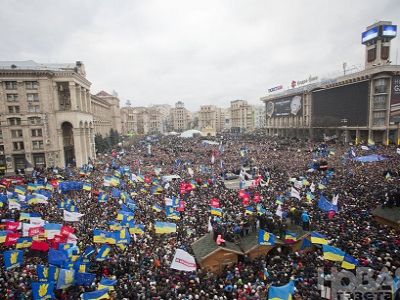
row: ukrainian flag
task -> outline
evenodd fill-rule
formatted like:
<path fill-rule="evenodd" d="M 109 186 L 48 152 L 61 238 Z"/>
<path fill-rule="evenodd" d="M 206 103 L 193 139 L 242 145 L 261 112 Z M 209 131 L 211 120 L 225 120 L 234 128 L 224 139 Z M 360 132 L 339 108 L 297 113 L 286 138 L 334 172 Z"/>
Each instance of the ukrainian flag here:
<path fill-rule="evenodd" d="M 119 223 L 117 222 L 113 222 L 109 224 L 110 229 L 113 230 L 120 230 L 122 229 L 122 225 Z"/>
<path fill-rule="evenodd" d="M 155 233 L 159 234 L 163 234 L 176 232 L 176 224 L 167 222 L 155 222 L 154 226 L 155 228 Z"/>
<path fill-rule="evenodd" d="M 93 242 L 96 243 L 106 243 L 106 238 L 107 232 L 103 230 L 98 229 L 94 229 L 93 232 Z"/>
<path fill-rule="evenodd" d="M 54 295 L 53 292 L 55 287 L 55 283 L 53 282 L 48 281 L 46 282 L 32 282 L 32 295 L 34 300 L 54 299 Z"/>
<path fill-rule="evenodd" d="M 134 214 L 133 212 L 129 212 L 121 210 L 119 212 L 118 210 L 117 220 L 121 221 L 122 220 L 130 221 L 134 219 Z"/>
<path fill-rule="evenodd" d="M 294 292 L 294 283 L 295 282 L 291 281 L 289 283 L 283 286 L 275 287 L 276 286 L 271 286 L 269 287 L 268 296 L 268 300 L 290 300 L 292 299 L 292 295 Z"/>
<path fill-rule="evenodd" d="M 116 244 L 117 242 L 116 232 L 106 232 L 106 240 L 105 242 L 109 244 Z"/>
<path fill-rule="evenodd" d="M 273 234 L 266 231 L 260 229 L 258 232 L 258 244 L 263 245 L 271 245 L 271 246 L 275 245 L 275 237 Z"/>
<path fill-rule="evenodd" d="M 152 209 L 157 212 L 161 212 L 162 210 L 161 206 L 160 206 L 156 204 L 152 206 Z"/>
<path fill-rule="evenodd" d="M 83 182 L 83 186 L 82 189 L 86 191 L 91 191 L 92 187 L 93 186 L 89 183 L 85 182 L 84 184 Z"/>
<path fill-rule="evenodd" d="M 212 215 L 214 215 L 220 217 L 222 216 L 222 209 L 218 208 L 211 207 L 210 211 Z"/>
<path fill-rule="evenodd" d="M 97 300 L 106 299 L 110 299 L 109 295 L 108 294 L 108 289 L 102 289 L 100 290 L 99 290 L 91 292 L 87 292 L 82 294 L 81 297 L 84 300 Z"/>
<path fill-rule="evenodd" d="M 144 225 L 140 224 L 135 224 L 134 227 L 130 228 L 129 229 L 130 234 L 144 234 Z"/>
<path fill-rule="evenodd" d="M 48 190 L 53 190 L 53 186 L 51 184 L 47 183 L 45 189 Z"/>
<path fill-rule="evenodd" d="M 311 232 L 311 242 L 314 244 L 318 244 L 327 245 L 328 243 L 327 239 L 326 241 L 326 236 L 323 235 L 317 232 Z"/>
<path fill-rule="evenodd" d="M 28 183 L 27 188 L 28 190 L 33 191 L 38 189 L 36 184 L 32 183 Z"/>
<path fill-rule="evenodd" d="M 32 238 L 30 237 L 21 237 L 23 238 L 18 238 L 16 244 L 16 249 L 18 249 L 29 248 L 32 244 Z"/>
<path fill-rule="evenodd" d="M 15 191 L 17 194 L 24 195 L 26 192 L 25 188 L 24 188 L 20 186 L 16 186 L 15 189 Z"/>
<path fill-rule="evenodd" d="M 120 179 L 115 177 L 112 177 L 110 180 L 110 184 L 113 186 L 118 186 L 120 183 Z"/>
<path fill-rule="evenodd" d="M 104 289 L 109 289 L 107 290 L 113 291 L 114 290 L 114 286 L 117 282 L 117 280 L 108 279 L 103 277 L 100 282 L 99 281 L 98 288 L 99 290 Z"/>
<path fill-rule="evenodd" d="M 344 259 L 341 265 L 342 268 L 350 270 L 355 269 L 359 264 L 358 260 L 354 258 L 346 253 L 344 257 Z"/>
<path fill-rule="evenodd" d="M 343 261 L 345 254 L 345 252 L 339 249 L 332 246 L 327 245 L 323 245 L 323 255 L 325 259 L 333 261 Z"/>
<path fill-rule="evenodd" d="M 109 254 L 111 250 L 111 247 L 107 245 L 103 245 L 99 250 L 99 251 L 95 259 L 97 260 L 95 261 L 103 261 L 107 259 Z"/>
<path fill-rule="evenodd" d="M 254 208 L 250 206 L 247 206 L 245 210 L 245 214 L 249 215 L 253 215 L 254 211 Z"/>
<path fill-rule="evenodd" d="M 114 176 L 120 178 L 121 176 L 121 172 L 119 170 L 115 170 L 114 172 Z"/>
<path fill-rule="evenodd" d="M 168 219 L 179 220 L 180 218 L 180 217 L 177 211 L 175 211 L 174 207 L 170 206 L 166 206 L 166 216 Z"/>
<path fill-rule="evenodd" d="M 29 222 L 30 218 L 30 213 L 26 213 L 22 212 L 20 214 L 19 220 L 21 221 L 28 220 Z"/>

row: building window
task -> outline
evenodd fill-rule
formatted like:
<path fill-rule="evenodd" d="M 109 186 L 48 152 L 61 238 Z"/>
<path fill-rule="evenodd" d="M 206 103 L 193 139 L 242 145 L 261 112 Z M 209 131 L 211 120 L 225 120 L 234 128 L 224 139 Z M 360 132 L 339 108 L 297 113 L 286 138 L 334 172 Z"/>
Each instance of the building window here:
<path fill-rule="evenodd" d="M 31 136 L 34 137 L 42 137 L 42 129 L 32 129 L 31 132 Z"/>
<path fill-rule="evenodd" d="M 30 102 L 39 102 L 39 95 L 36 93 L 28 93 L 27 96 L 27 100 Z"/>
<path fill-rule="evenodd" d="M 26 83 L 25 81 L 26 87 L 26 89 L 33 90 L 37 90 L 38 88 L 38 82 L 36 81 L 27 81 Z"/>
<path fill-rule="evenodd" d="M 21 125 L 21 119 L 19 118 L 8 118 L 8 121 L 9 125 Z"/>
<path fill-rule="evenodd" d="M 373 125 L 376 126 L 385 126 L 386 120 L 386 111 L 376 111 L 378 112 L 373 112 Z"/>
<path fill-rule="evenodd" d="M 0 139 L 3 139 L 3 133 L 1 129 L 0 132 Z"/>
<path fill-rule="evenodd" d="M 45 158 L 44 154 L 34 154 L 33 156 L 34 166 L 37 167 L 41 167 L 45 166 Z"/>
<path fill-rule="evenodd" d="M 28 112 L 31 113 L 36 113 L 40 112 L 40 106 L 38 105 L 29 105 L 28 108 Z"/>
<path fill-rule="evenodd" d="M 17 102 L 18 100 L 18 94 L 7 94 L 6 96 L 6 100 L 10 102 Z"/>
<path fill-rule="evenodd" d="M 24 150 L 24 143 L 21 141 L 17 142 L 13 142 L 13 150 L 16 151 Z"/>
<path fill-rule="evenodd" d="M 17 81 L 7 81 L 5 82 L 6 88 L 6 90 L 17 90 Z"/>
<path fill-rule="evenodd" d="M 38 150 L 43 149 L 43 141 L 34 141 L 32 142 L 33 150 Z"/>
<path fill-rule="evenodd" d="M 387 95 L 376 95 L 374 96 L 373 105 L 373 109 L 386 109 Z"/>
<path fill-rule="evenodd" d="M 8 112 L 12 114 L 13 113 L 20 113 L 20 106 L 8 106 Z"/>
<path fill-rule="evenodd" d="M 375 94 L 382 93 L 387 93 L 388 89 L 388 82 L 389 82 L 387 78 L 382 78 L 374 81 L 374 92 Z"/>
<path fill-rule="evenodd" d="M 33 125 L 41 124 L 42 122 L 41 123 L 41 118 L 39 117 L 29 117 L 28 119 L 30 124 Z"/>
<path fill-rule="evenodd" d="M 386 60 L 389 58 L 390 47 L 388 46 L 383 46 L 382 44 L 381 49 L 381 59 Z"/>
<path fill-rule="evenodd" d="M 11 130 L 11 134 L 12 138 L 19 138 L 23 137 L 23 131 L 20 129 L 16 130 Z"/>
<path fill-rule="evenodd" d="M 371 62 L 375 60 L 376 58 L 376 47 L 373 48 L 368 50 L 367 53 L 367 58 L 368 62 Z"/>
<path fill-rule="evenodd" d="M 20 170 L 21 170 L 25 169 L 26 165 L 26 160 L 25 155 L 15 155 L 14 158 L 15 169 Z"/>

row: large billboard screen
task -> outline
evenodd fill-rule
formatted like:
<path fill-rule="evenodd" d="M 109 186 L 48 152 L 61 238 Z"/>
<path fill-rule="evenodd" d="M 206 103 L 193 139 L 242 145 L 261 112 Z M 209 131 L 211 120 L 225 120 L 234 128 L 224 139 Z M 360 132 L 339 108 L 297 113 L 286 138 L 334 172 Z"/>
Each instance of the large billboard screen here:
<path fill-rule="evenodd" d="M 312 126 L 317 127 L 329 127 L 352 126 L 366 126 L 368 122 L 368 109 L 369 81 L 365 81 L 333 88 L 316 91 L 312 93 Z"/>
<path fill-rule="evenodd" d="M 390 109 L 390 116 L 392 117 L 396 116 L 397 120 L 400 116 L 400 76 L 394 76 L 392 77 L 391 90 Z"/>
<path fill-rule="evenodd" d="M 374 27 L 362 33 L 362 43 L 364 43 L 378 37 L 379 31 L 379 27 Z"/>
<path fill-rule="evenodd" d="M 290 97 L 281 98 L 276 100 L 268 101 L 266 105 L 266 111 L 267 117 L 277 117 L 294 116 L 298 116 L 302 115 L 303 109 L 303 100 L 301 95 L 288 96 Z"/>
<path fill-rule="evenodd" d="M 395 37 L 397 34 L 397 26 L 395 25 L 383 25 L 382 28 L 382 36 L 387 37 Z"/>

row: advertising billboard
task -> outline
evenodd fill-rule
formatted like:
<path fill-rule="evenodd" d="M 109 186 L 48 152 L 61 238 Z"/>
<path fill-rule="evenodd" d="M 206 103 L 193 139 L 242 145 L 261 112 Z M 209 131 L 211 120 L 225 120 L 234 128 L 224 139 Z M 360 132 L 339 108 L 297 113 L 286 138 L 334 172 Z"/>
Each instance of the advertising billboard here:
<path fill-rule="evenodd" d="M 369 85 L 369 81 L 365 81 L 333 88 L 320 90 L 312 92 L 312 127 L 329 127 L 352 126 L 366 126 L 368 122 Z"/>
<path fill-rule="evenodd" d="M 275 100 L 269 101 L 266 104 L 266 111 L 267 117 L 275 117 L 294 116 L 298 116 L 302 115 L 303 109 L 303 102 L 302 95 L 295 95 Z"/>
<path fill-rule="evenodd" d="M 379 27 L 374 27 L 362 33 L 362 43 L 366 43 L 366 42 L 378 37 L 379 31 Z"/>
<path fill-rule="evenodd" d="M 383 25 L 382 28 L 382 36 L 387 37 L 396 37 L 397 33 L 397 26 L 395 25 Z"/>
<path fill-rule="evenodd" d="M 390 115 L 391 117 L 395 116 L 399 116 L 400 118 L 400 76 L 394 76 L 392 77 L 391 90 L 390 109 Z"/>

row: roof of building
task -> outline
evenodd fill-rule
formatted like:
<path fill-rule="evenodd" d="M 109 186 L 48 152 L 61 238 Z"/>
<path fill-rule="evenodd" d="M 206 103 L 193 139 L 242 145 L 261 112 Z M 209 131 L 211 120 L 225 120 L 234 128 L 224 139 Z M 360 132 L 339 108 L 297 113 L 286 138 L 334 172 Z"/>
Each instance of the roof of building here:
<path fill-rule="evenodd" d="M 39 70 L 60 71 L 69 69 L 73 69 L 76 67 L 76 63 L 38 63 L 32 60 L 28 60 L 24 61 L 0 61 L 0 69 L 11 70 Z"/>
<path fill-rule="evenodd" d="M 96 96 L 103 97 L 108 97 L 113 96 L 103 90 L 101 91 L 100 92 L 96 94 Z"/>
<path fill-rule="evenodd" d="M 204 260 L 206 258 L 213 253 L 220 250 L 224 250 L 230 252 L 232 252 L 238 254 L 243 254 L 242 251 L 239 246 L 233 243 L 226 241 L 226 246 L 224 247 L 218 246 L 214 240 L 213 239 L 212 234 L 208 233 L 193 243 L 191 246 L 197 260 L 200 261 Z"/>

